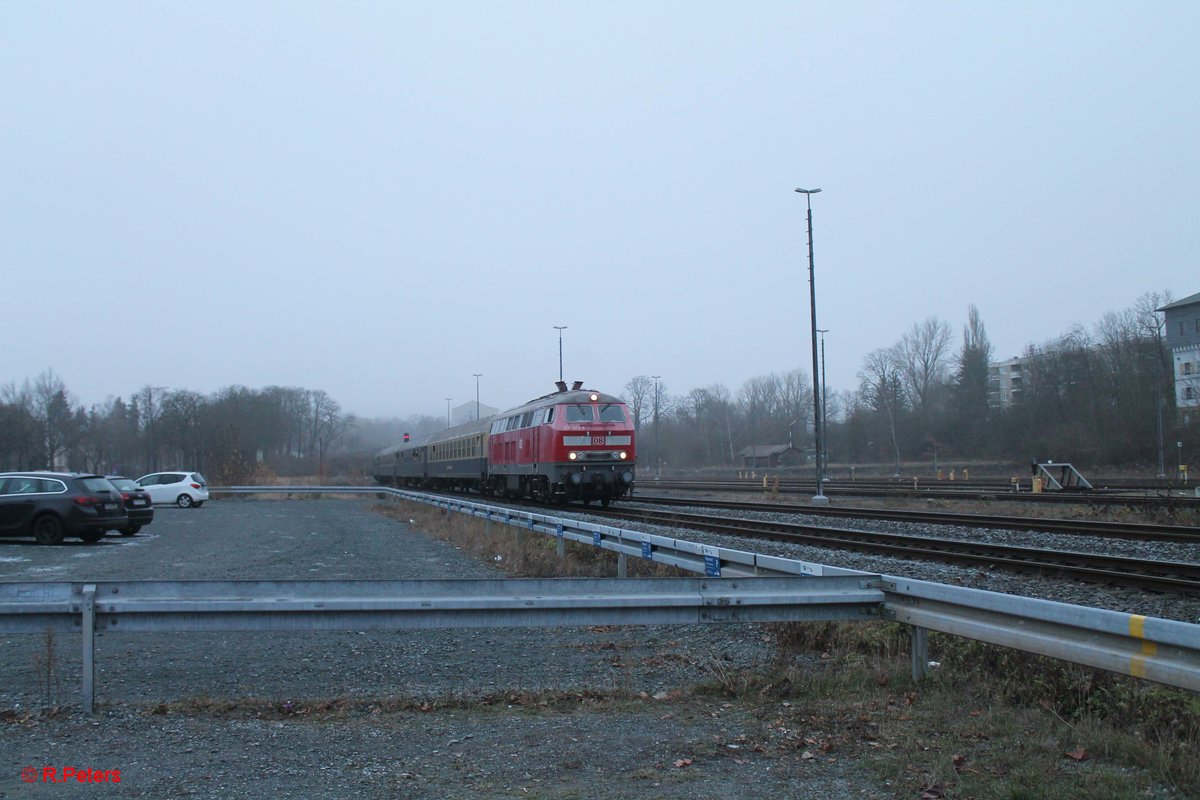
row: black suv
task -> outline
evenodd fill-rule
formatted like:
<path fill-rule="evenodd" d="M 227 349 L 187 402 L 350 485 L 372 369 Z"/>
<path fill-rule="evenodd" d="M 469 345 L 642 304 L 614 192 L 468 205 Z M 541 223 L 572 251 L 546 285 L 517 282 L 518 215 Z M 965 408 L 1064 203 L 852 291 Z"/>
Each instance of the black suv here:
<path fill-rule="evenodd" d="M 66 536 L 77 537 L 88 543 L 100 542 L 108 529 L 119 529 L 129 526 L 129 521 L 120 491 L 104 477 L 92 474 L 33 471 L 0 473 L 0 536 L 32 536 L 41 544 L 60 544 Z"/>

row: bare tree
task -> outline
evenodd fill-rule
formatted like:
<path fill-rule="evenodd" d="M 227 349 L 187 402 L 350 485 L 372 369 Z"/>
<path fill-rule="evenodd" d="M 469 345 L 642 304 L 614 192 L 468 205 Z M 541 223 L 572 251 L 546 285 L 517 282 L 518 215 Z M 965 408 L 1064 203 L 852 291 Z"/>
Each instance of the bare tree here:
<path fill-rule="evenodd" d="M 900 357 L 896 346 L 873 351 L 865 357 L 863 368 L 858 374 L 861 384 L 860 392 L 868 406 L 885 417 L 891 440 L 895 459 L 896 478 L 900 476 L 900 451 L 897 430 L 897 418 L 900 412 L 901 396 Z"/>
<path fill-rule="evenodd" d="M 20 390 L 12 383 L 0 387 L 0 463 L 8 468 L 25 469 L 37 466 L 40 456 L 38 425 L 33 413 L 33 403 L 30 383 L 26 381 Z"/>
<path fill-rule="evenodd" d="M 167 392 L 166 388 L 147 385 L 135 394 L 131 402 L 139 427 L 143 445 L 145 466 L 150 472 L 159 469 L 160 458 L 159 423 L 162 414 L 161 403 L 162 396 Z"/>
<path fill-rule="evenodd" d="M 911 330 L 902 337 L 896 351 L 899 369 L 911 404 L 923 420 L 928 420 L 935 394 L 944 386 L 949 367 L 950 327 L 943 321 L 931 316 L 922 323 L 914 323 Z"/>
<path fill-rule="evenodd" d="M 318 474 L 325 476 L 325 458 L 330 445 L 345 433 L 351 426 L 352 420 L 343 416 L 339 404 L 323 390 L 317 390 L 310 393 L 314 443 L 318 461 Z"/>
<path fill-rule="evenodd" d="M 637 375 L 625 385 L 626 401 L 634 417 L 635 430 L 640 431 L 642 418 L 647 406 L 653 403 L 654 383 L 653 379 L 645 375 Z"/>
<path fill-rule="evenodd" d="M 161 414 L 158 422 L 164 446 L 169 447 L 178 464 L 200 466 L 202 454 L 203 431 L 201 427 L 202 411 L 205 405 L 205 399 L 199 393 L 188 390 L 177 390 L 167 393 L 161 400 Z"/>
<path fill-rule="evenodd" d="M 59 461 L 76 441 L 81 431 L 73 410 L 71 398 L 62 380 L 50 369 L 36 378 L 31 394 L 33 415 L 39 425 L 40 437 L 46 467 L 51 469 L 66 466 Z"/>

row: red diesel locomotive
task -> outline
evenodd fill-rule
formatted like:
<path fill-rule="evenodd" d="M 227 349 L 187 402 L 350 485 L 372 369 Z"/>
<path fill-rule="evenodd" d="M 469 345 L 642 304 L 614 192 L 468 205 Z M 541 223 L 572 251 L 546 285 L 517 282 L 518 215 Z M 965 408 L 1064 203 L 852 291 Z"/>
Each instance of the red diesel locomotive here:
<path fill-rule="evenodd" d="M 381 451 L 374 459 L 374 478 L 383 485 L 469 490 L 497 496 L 526 497 L 549 502 L 598 501 L 605 505 L 633 491 L 635 472 L 635 438 L 632 418 L 626 405 L 616 397 L 559 381 L 558 391 L 492 417 L 458 426 Z"/>

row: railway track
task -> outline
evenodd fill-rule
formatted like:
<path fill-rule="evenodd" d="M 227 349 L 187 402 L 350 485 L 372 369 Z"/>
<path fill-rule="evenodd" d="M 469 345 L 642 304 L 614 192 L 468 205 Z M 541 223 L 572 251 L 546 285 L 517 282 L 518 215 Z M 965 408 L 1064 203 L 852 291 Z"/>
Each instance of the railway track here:
<path fill-rule="evenodd" d="M 827 483 L 842 486 L 885 489 L 898 486 L 911 486 L 913 479 L 917 479 L 920 486 L 986 492 L 1012 492 L 1012 480 L 1017 478 L 1022 493 L 1031 493 L 1031 478 L 1028 473 L 1010 476 L 949 479 L 923 473 L 908 473 L 901 477 L 857 476 L 851 479 L 843 473 L 837 473 L 826 479 Z M 1183 492 L 1191 495 L 1200 483 L 1193 481 L 1185 482 L 1175 479 L 1131 478 L 1091 478 L 1094 492 L 1131 492 L 1152 493 Z M 743 470 L 740 474 L 712 475 L 702 478 L 671 478 L 667 479 L 699 483 L 708 482 L 732 483 L 761 481 L 765 475 L 773 481 L 776 476 L 784 483 L 813 486 L 811 475 L 792 470 L 759 468 L 755 470 Z M 746 477 L 752 473 L 755 477 Z"/>
<path fill-rule="evenodd" d="M 996 567 L 1047 576 L 1062 576 L 1090 582 L 1200 596 L 1200 565 L 1186 561 L 1162 561 L 1127 558 L 1089 553 L 971 542 L 908 534 L 890 534 L 846 528 L 823 528 L 805 524 L 716 517 L 673 511 L 653 511 L 641 509 L 608 509 L 591 511 L 602 516 L 671 527 L 706 530 L 712 533 L 887 555 L 902 558 L 931 559 L 955 564 L 985 567 Z"/>
<path fill-rule="evenodd" d="M 1076 551 L 1054 550 L 965 541 L 912 534 L 887 533 L 786 522 L 719 517 L 673 511 L 656 511 L 647 509 L 612 508 L 608 509 L 589 509 L 589 513 L 620 520 L 709 531 L 718 534 L 886 555 L 903 558 L 929 560 L 993 569 L 998 567 L 1021 572 L 1200 597 L 1200 563 L 1140 559 Z"/>
<path fill-rule="evenodd" d="M 655 505 L 706 507 L 743 511 L 802 514 L 823 517 L 888 520 L 909 523 L 928 523 L 993 529 L 1031 531 L 1128 539 L 1164 541 L 1200 545 L 1200 530 L 1195 527 L 1070 519 L 1036 518 L 915 510 L 856 508 L 824 506 L 795 506 L 777 503 L 764 503 L 661 497 L 636 494 L 631 500 Z"/>
<path fill-rule="evenodd" d="M 1077 551 L 1003 545 L 913 534 L 902 534 L 757 519 L 739 518 L 613 506 L 606 509 L 590 506 L 583 510 L 576 506 L 572 511 L 623 521 L 708 531 L 715 534 L 882 555 L 905 559 L 936 561 L 987 570 L 999 569 L 1041 576 L 1066 578 L 1089 583 L 1200 597 L 1200 563 L 1134 558 Z M 699 503 L 717 509 L 767 511 L 771 513 L 810 513 L 812 509 L 793 509 L 777 504 L 742 504 L 708 500 Z M 993 524 L 975 527 L 1014 528 L 1013 521 L 1044 524 L 1077 522 L 1004 517 L 982 517 Z M 667 505 L 698 505 L 694 499 L 634 497 L 634 501 L 653 504 L 665 500 Z M 1172 528 L 1149 525 L 1128 525 L 1127 533 L 1144 540 L 1148 531 L 1134 531 L 1138 528 Z M 1193 537 L 1173 541 L 1195 542 L 1196 529 L 1180 529 L 1177 534 Z M 545 510 L 545 505 L 513 500 L 510 505 Z M 957 524 L 975 515 L 944 515 L 940 522 L 947 525 L 945 517 L 959 517 Z M 1092 531 L 1059 531 L 1063 533 L 1102 535 Z M 858 510 L 847 510 L 847 516 L 865 516 Z M 508 505 L 508 501 L 491 498 L 490 503 Z M 905 518 L 902 522 L 930 522 Z"/>
<path fill-rule="evenodd" d="M 1142 509 L 1155 509 L 1167 507 L 1200 509 L 1200 497 L 1190 494 L 1153 494 L 1137 490 L 1097 490 L 1088 492 L 1072 491 L 1034 493 L 1027 490 L 1016 492 L 1004 486 L 948 486 L 946 481 L 918 481 L 915 485 L 911 482 L 825 482 L 823 488 L 826 496 L 961 500 L 1018 502 L 1036 504 L 1068 504 L 1098 506 L 1123 506 Z M 690 491 L 714 491 L 738 493 L 760 493 L 767 491 L 783 494 L 813 494 L 816 488 L 814 482 L 786 479 L 776 481 L 772 477 L 765 482 L 761 479 L 706 481 L 651 480 L 641 482 L 639 486 L 655 490 Z"/>

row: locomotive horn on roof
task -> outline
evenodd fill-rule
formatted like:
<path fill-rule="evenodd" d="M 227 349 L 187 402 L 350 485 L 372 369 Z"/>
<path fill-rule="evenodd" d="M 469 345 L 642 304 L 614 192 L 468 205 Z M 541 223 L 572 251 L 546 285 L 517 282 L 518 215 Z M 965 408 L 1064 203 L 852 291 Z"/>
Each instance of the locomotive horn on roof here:
<path fill-rule="evenodd" d="M 567 386 L 565 382 L 561 380 L 555 382 L 559 392 L 567 392 Z"/>
<path fill-rule="evenodd" d="M 580 390 L 583 386 L 583 381 L 574 381 L 572 385 L 572 390 Z"/>

